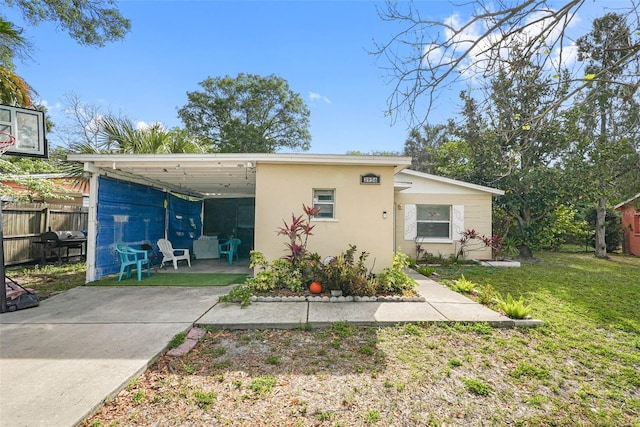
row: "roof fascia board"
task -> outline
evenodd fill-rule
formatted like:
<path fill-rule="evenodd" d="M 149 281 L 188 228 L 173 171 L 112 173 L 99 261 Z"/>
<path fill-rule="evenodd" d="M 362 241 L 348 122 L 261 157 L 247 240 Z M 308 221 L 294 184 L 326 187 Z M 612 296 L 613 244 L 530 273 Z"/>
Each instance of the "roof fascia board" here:
<path fill-rule="evenodd" d="M 632 202 L 637 199 L 640 199 L 640 193 L 639 193 L 634 196 L 616 205 L 615 205 L 614 209 L 616 209 L 616 210 Z"/>
<path fill-rule="evenodd" d="M 230 166 L 235 166 L 239 163 L 306 164 L 347 165 L 393 166 L 395 174 L 411 164 L 411 157 L 375 156 L 356 156 L 320 154 L 294 153 L 290 154 L 272 153 L 220 153 L 218 154 L 140 154 L 136 155 L 130 154 L 70 154 L 67 160 L 81 162 L 90 162 L 96 164 L 102 164 L 111 163 L 117 167 L 118 163 L 126 164 L 137 163 L 153 162 L 154 166 L 182 164 L 197 163 L 207 164 L 216 163 L 226 163 Z"/>
<path fill-rule="evenodd" d="M 506 191 L 485 186 L 470 183 L 463 181 L 443 177 L 426 173 L 416 171 L 408 169 L 404 169 L 403 173 L 411 176 L 415 176 L 420 178 L 427 179 L 458 186 L 472 189 L 485 192 L 491 193 L 497 195 L 504 195 Z"/>

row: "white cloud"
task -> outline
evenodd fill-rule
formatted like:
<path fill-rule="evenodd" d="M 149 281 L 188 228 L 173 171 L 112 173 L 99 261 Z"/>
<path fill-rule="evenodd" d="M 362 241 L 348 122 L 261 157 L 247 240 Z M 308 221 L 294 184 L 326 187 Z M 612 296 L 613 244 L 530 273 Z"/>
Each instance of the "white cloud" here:
<path fill-rule="evenodd" d="M 53 104 L 49 104 L 48 100 L 43 99 L 41 99 L 36 101 L 36 103 L 46 107 L 48 112 L 57 111 L 61 111 L 63 108 L 61 103 L 57 102 Z"/>
<path fill-rule="evenodd" d="M 100 114 L 95 116 L 90 119 L 85 126 L 86 131 L 90 134 L 94 134 L 98 133 L 103 126 L 104 119 L 103 115 Z"/>
<path fill-rule="evenodd" d="M 135 128 L 138 130 L 147 130 L 151 128 L 155 127 L 161 130 L 166 130 L 165 126 L 162 123 L 158 122 L 151 122 L 151 123 L 143 121 L 137 121 L 135 124 Z"/>
<path fill-rule="evenodd" d="M 553 10 L 540 10 L 529 15 L 523 25 L 524 29 L 512 33 L 506 37 L 497 29 L 480 40 L 481 36 L 496 23 L 490 18 L 472 23 L 464 22 L 457 13 L 451 15 L 442 22 L 446 27 L 441 41 L 446 45 L 446 50 L 437 44 L 429 44 L 424 47 L 423 54 L 423 62 L 433 65 L 453 63 L 455 59 L 466 52 L 466 56 L 458 65 L 457 69 L 460 75 L 473 80 L 485 74 L 489 74 L 497 67 L 509 67 L 508 59 L 513 46 L 525 44 L 543 34 L 547 46 L 542 45 L 538 48 L 540 55 L 549 57 L 547 64 L 554 68 L 559 66 L 568 67 L 574 64 L 577 58 L 577 50 L 574 43 L 562 45 L 556 42 L 562 38 L 566 30 L 576 26 L 580 20 L 576 15 L 563 29 L 563 22 L 553 24 Z"/>
<path fill-rule="evenodd" d="M 322 101 L 327 104 L 331 104 L 331 100 L 327 97 L 315 92 L 309 92 L 309 97 L 311 101 L 315 101 L 318 100 Z"/>

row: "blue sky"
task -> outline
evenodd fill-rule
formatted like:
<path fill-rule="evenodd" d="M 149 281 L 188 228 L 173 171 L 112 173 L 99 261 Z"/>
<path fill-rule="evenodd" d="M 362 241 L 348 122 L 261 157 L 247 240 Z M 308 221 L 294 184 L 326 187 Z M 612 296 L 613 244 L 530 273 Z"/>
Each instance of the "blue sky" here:
<path fill-rule="evenodd" d="M 200 89 L 198 83 L 206 78 L 245 73 L 264 75 L 274 74 L 286 79 L 292 90 L 300 94 L 311 110 L 311 153 L 341 153 L 348 151 L 402 151 L 408 131 L 406 123 L 401 120 L 394 124 L 384 115 L 392 88 L 376 60 L 368 51 L 373 49 L 375 41 L 387 41 L 397 29 L 396 25 L 380 20 L 375 7 L 383 2 L 359 1 L 140 1 L 128 0 L 117 3 L 121 13 L 132 21 L 132 29 L 125 39 L 100 48 L 80 46 L 65 33 L 47 22 L 36 27 L 26 26 L 24 35 L 35 47 L 31 60 L 17 64 L 17 72 L 37 90 L 40 99 L 48 104 L 53 122 L 60 123 L 65 118 L 61 105 L 65 94 L 74 93 L 85 103 L 100 106 L 103 112 L 121 113 L 138 122 L 162 122 L 166 127 L 182 126 L 176 111 L 187 102 L 186 92 Z M 434 0 L 416 2 L 422 12 L 442 21 L 461 9 L 447 1 Z M 440 106 L 429 120 L 434 123 L 449 117 L 458 105 L 458 90 L 449 89 L 440 96 Z M 55 133 L 48 138 L 55 144 Z"/>

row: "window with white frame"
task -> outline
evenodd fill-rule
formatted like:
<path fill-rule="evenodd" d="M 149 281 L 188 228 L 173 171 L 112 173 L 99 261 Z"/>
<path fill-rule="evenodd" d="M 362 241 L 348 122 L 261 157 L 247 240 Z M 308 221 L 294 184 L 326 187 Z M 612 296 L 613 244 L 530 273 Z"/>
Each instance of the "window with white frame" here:
<path fill-rule="evenodd" d="M 405 240 L 417 240 L 423 242 L 452 242 L 459 239 L 464 231 L 464 205 L 447 205 L 408 204 L 401 205 L 404 210 L 404 236 Z"/>
<path fill-rule="evenodd" d="M 314 217 L 316 218 L 328 218 L 332 219 L 335 218 L 335 189 L 313 189 L 313 204 L 315 209 L 320 209 L 320 213 Z"/>
<path fill-rule="evenodd" d="M 451 205 L 416 205 L 416 215 L 417 237 L 424 238 L 447 239 L 451 239 Z"/>

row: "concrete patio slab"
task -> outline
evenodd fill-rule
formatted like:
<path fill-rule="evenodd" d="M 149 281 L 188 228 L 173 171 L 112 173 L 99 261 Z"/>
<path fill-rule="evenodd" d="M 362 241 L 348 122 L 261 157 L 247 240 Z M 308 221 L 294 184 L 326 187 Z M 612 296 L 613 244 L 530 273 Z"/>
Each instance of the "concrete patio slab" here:
<path fill-rule="evenodd" d="M 212 309 L 195 322 L 197 326 L 213 326 L 218 328 L 233 329 L 290 329 L 304 327 L 307 321 L 307 317 L 308 303 L 304 302 L 253 302 L 248 308 L 241 308 L 239 304 L 218 304 L 213 311 Z"/>
<path fill-rule="evenodd" d="M 432 306 L 421 302 L 408 302 L 404 303 L 383 303 L 375 314 L 375 318 L 378 323 L 387 325 L 391 325 L 399 323 L 416 322 L 437 322 L 446 321 L 447 319 Z"/>
<path fill-rule="evenodd" d="M 0 318 L 0 324 L 17 323 L 35 324 L 40 323 L 110 323 L 167 322 L 171 323 L 190 322 L 209 309 L 218 301 L 218 296 L 229 292 L 230 287 L 199 287 L 105 286 L 80 286 L 46 300 L 37 308 L 2 314 Z"/>
<path fill-rule="evenodd" d="M 428 304 L 421 302 L 355 302 L 353 303 L 309 303 L 309 322 L 316 327 L 326 327 L 337 321 L 344 321 L 359 325 L 389 325 L 408 322 L 430 322 L 447 320 L 444 316 Z"/>
<path fill-rule="evenodd" d="M 430 302 L 429 304 L 445 317 L 448 321 L 457 322 L 488 322 L 497 326 L 502 323 L 504 327 L 510 327 L 514 325 L 511 319 L 475 302 L 465 303 L 452 303 Z"/>
<path fill-rule="evenodd" d="M 418 292 L 425 298 L 427 302 L 456 303 L 475 303 L 474 301 L 459 293 L 453 291 L 443 285 L 431 280 L 418 280 Z"/>

